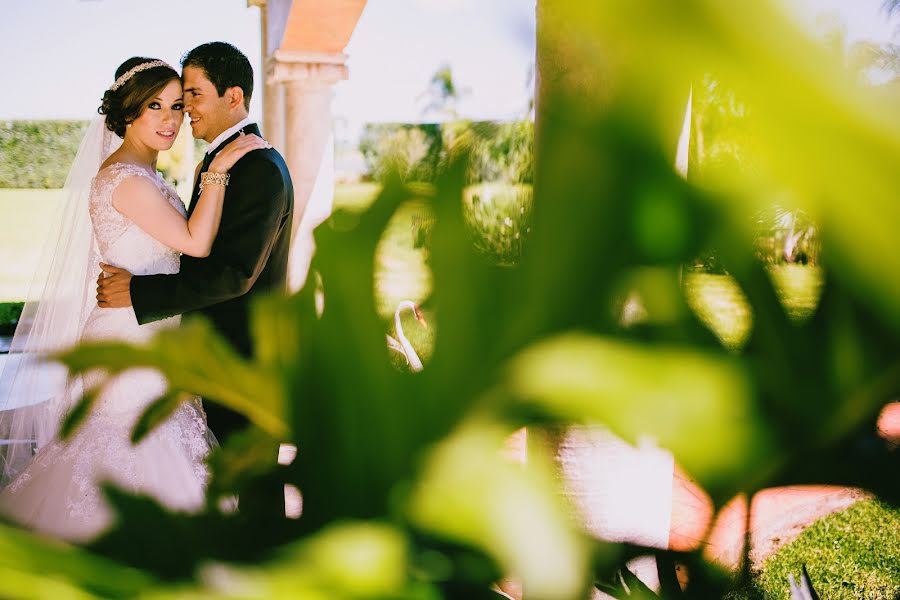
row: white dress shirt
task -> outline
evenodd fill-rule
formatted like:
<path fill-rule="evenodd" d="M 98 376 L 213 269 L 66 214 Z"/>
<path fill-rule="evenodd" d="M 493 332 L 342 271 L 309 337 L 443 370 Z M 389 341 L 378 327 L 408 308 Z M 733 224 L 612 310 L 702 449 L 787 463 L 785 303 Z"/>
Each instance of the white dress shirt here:
<path fill-rule="evenodd" d="M 215 150 L 227 139 L 240 130 L 254 122 L 249 116 L 223 132 L 210 143 L 206 153 L 209 154 Z"/>

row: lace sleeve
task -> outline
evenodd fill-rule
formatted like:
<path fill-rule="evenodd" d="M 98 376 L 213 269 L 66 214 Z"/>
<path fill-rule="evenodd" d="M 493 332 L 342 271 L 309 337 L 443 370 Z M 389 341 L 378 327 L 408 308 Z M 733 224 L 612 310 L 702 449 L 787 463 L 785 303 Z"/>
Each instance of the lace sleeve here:
<path fill-rule="evenodd" d="M 89 203 L 89 209 L 92 223 L 100 250 L 105 253 L 106 249 L 116 241 L 133 222 L 113 206 L 112 199 L 115 189 L 124 181 L 132 177 L 145 177 L 153 182 L 153 177 L 143 169 L 137 166 L 123 163 L 117 163 L 100 171 L 95 179 Z"/>

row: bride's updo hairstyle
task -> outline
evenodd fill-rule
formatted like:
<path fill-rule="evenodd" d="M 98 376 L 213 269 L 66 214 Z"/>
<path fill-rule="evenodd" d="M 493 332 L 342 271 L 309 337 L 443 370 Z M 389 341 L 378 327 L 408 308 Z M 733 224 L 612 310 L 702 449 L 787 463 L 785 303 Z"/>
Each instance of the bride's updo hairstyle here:
<path fill-rule="evenodd" d="M 98 112 L 106 116 L 106 127 L 120 137 L 124 138 L 127 124 L 138 118 L 150 100 L 156 97 L 170 81 L 180 79 L 179 74 L 170 66 L 156 59 L 141 57 L 134 57 L 127 60 L 119 66 L 115 73 L 116 81 L 104 94 Z M 148 68 L 138 69 L 123 81 L 120 79 L 135 68 L 149 64 Z"/>

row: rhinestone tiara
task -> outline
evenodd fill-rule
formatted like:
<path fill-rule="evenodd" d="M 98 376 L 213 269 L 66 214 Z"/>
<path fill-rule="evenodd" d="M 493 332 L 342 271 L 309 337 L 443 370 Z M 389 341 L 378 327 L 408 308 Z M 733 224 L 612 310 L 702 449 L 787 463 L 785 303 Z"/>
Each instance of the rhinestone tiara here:
<path fill-rule="evenodd" d="M 170 69 L 174 70 L 169 64 L 161 60 L 155 60 L 139 64 L 129 70 L 116 79 L 116 80 L 110 88 L 110 91 L 115 91 L 123 85 L 136 74 L 149 69 L 159 67 L 167 67 Z"/>

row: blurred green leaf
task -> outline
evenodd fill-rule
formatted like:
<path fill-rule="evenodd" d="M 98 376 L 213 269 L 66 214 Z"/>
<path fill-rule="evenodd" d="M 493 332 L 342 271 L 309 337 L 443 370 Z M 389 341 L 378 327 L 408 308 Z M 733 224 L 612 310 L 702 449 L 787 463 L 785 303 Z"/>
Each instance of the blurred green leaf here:
<path fill-rule="evenodd" d="M 553 475 L 549 462 L 539 456 L 530 457 L 527 469 L 512 463 L 499 454 L 507 431 L 485 423 L 469 423 L 436 446 L 426 462 L 422 476 L 410 498 L 410 515 L 414 522 L 424 529 L 482 549 L 498 559 L 506 573 L 520 576 L 532 597 L 546 599 L 576 597 L 587 581 L 588 546 L 581 533 L 573 529 L 560 497 L 553 490 Z"/>
<path fill-rule="evenodd" d="M 169 392 L 160 398 L 152 402 L 140 416 L 132 431 L 131 438 L 132 443 L 137 444 L 154 429 L 165 421 L 178 407 L 183 402 L 187 401 L 190 397 L 184 393 L 178 392 Z"/>
<path fill-rule="evenodd" d="M 64 600 L 83 600 L 99 598 L 99 596 L 85 592 L 77 586 L 42 573 L 24 573 L 20 571 L 0 567 L 0 578 L 3 588 L 3 597 L 8 600 L 27 600 L 31 599 L 42 600 L 49 598 Z"/>
<path fill-rule="evenodd" d="M 284 437 L 288 431 L 285 421 L 285 402 L 281 379 L 266 368 L 254 365 L 241 358 L 202 318 L 191 318 L 178 329 L 162 331 L 145 346 L 132 346 L 122 343 L 100 342 L 85 344 L 58 357 L 74 373 L 80 373 L 101 365 L 115 373 L 131 367 L 154 367 L 166 374 L 171 389 L 196 394 L 215 401 L 244 414 L 253 422 L 275 437 Z"/>
<path fill-rule="evenodd" d="M 201 589 L 163 588 L 141 597 L 174 599 L 251 598 L 334 600 L 405 598 L 426 600 L 429 596 L 404 593 L 408 584 L 405 568 L 407 560 L 407 542 L 399 531 L 385 524 L 348 522 L 334 525 L 300 542 L 282 549 L 276 557 L 261 567 L 236 566 L 223 563 L 211 563 L 203 566 L 199 574 L 203 585 Z"/>
<path fill-rule="evenodd" d="M 138 570 L 95 555 L 85 550 L 62 543 L 45 539 L 0 524 L 0 567 L 2 596 L 12 598 L 85 598 L 96 597 L 119 598 L 132 597 L 157 582 L 154 578 Z"/>
<path fill-rule="evenodd" d="M 233 501 L 233 495 L 237 494 L 258 482 L 257 478 L 271 472 L 276 466 L 273 460 L 277 455 L 276 442 L 264 432 L 252 427 L 234 434 L 225 441 L 225 445 L 213 449 L 208 459 L 212 475 L 208 489 L 208 498 L 211 508 L 217 506 L 223 499 L 227 502 Z"/>
<path fill-rule="evenodd" d="M 82 396 L 72 409 L 67 413 L 60 426 L 60 438 L 67 439 L 73 435 L 82 421 L 86 418 L 102 391 L 102 385 L 85 391 Z"/>
<path fill-rule="evenodd" d="M 650 435 L 662 446 L 673 452 L 681 464 L 708 489 L 732 483 L 732 493 L 751 480 L 754 472 L 777 451 L 754 405 L 754 388 L 748 372 L 735 359 L 687 348 L 658 346 L 652 347 L 579 333 L 570 333 L 553 338 L 527 349 L 514 359 L 508 373 L 507 386 L 515 399 L 533 405 L 560 419 L 602 423 L 633 443 L 642 435 Z"/>
<path fill-rule="evenodd" d="M 754 107 L 754 145 L 750 150 L 762 166 L 751 175 L 755 178 L 767 177 L 801 193 L 823 231 L 823 243 L 846 278 L 865 293 L 867 304 L 882 314 L 895 328 L 900 327 L 900 315 L 895 309 L 900 299 L 900 283 L 884 281 L 883 272 L 900 272 L 900 253 L 895 252 L 894 229 L 900 218 L 894 173 L 900 172 L 900 115 L 891 99 L 861 85 L 825 50 L 815 43 L 789 21 L 774 1 L 737 5 L 716 0 L 703 0 L 686 6 L 647 1 L 608 0 L 600 3 L 551 2 L 559 17 L 581 33 L 603 41 L 604 46 L 616 49 L 605 66 L 620 80 L 617 92 L 639 110 L 647 106 L 646 89 L 682 89 L 701 72 L 711 72 Z M 732 191 L 756 187 L 740 173 L 733 173 Z M 856 200 L 866 198 L 866 210 L 859 210 Z M 736 196 L 745 202 L 750 196 Z"/>

